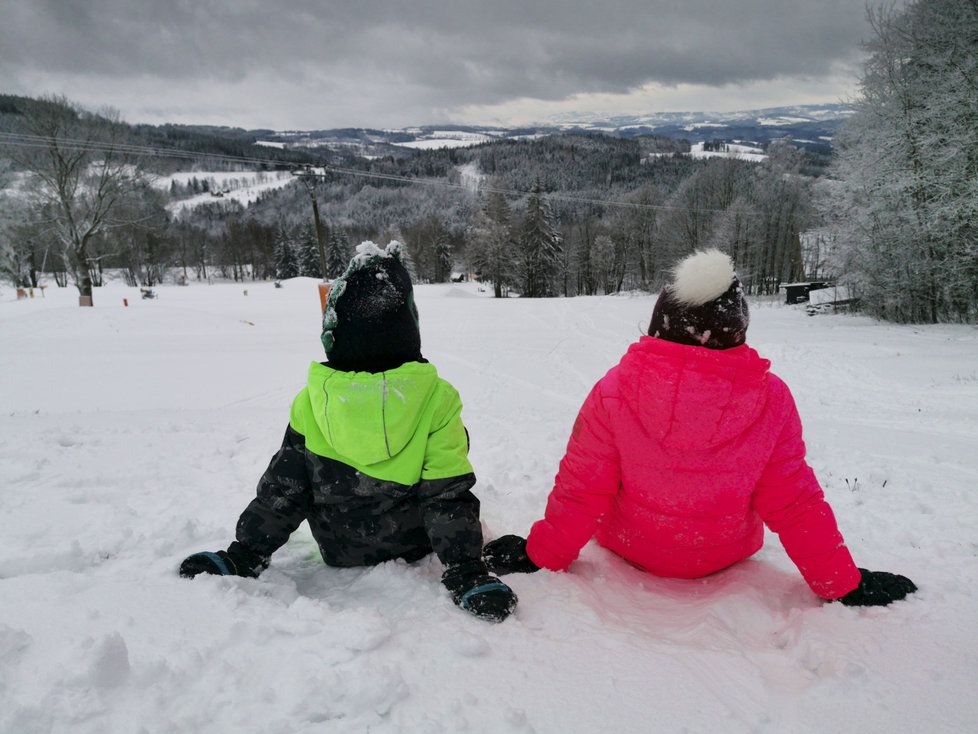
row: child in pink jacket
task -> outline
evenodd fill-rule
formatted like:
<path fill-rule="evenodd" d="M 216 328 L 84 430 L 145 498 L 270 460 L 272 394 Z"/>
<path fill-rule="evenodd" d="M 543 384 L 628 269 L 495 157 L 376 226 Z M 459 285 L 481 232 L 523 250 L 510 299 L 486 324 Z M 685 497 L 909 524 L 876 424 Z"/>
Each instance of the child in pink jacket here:
<path fill-rule="evenodd" d="M 745 344 L 749 310 L 730 258 L 717 250 L 694 254 L 682 261 L 656 303 L 649 330 L 593 388 L 578 415 L 542 520 L 534 524 L 528 537 L 506 536 L 486 545 L 484 559 L 492 572 L 566 571 L 590 538 L 657 576 L 695 579 L 721 570 L 755 553 L 763 545 L 764 525 L 776 533 L 810 588 L 820 597 L 853 605 L 885 605 L 917 589 L 907 577 L 856 568 L 812 469 L 806 463 L 800 418 L 787 385 L 769 371 L 770 363 Z"/>

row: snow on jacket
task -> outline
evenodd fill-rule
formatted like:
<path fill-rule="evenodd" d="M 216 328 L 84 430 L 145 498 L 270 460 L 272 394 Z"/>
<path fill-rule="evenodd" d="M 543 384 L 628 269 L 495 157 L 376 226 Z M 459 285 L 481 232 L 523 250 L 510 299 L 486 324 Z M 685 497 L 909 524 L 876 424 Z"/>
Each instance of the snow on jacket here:
<path fill-rule="evenodd" d="M 767 370 L 771 364 L 746 345 L 722 351 L 688 346 L 643 336 L 591 391 L 579 413 L 542 520 L 535 523 L 527 540 L 527 553 L 538 566 L 564 571 L 594 535 L 600 544 L 656 575 L 693 579 L 721 570 L 761 549 L 765 524 L 775 533 L 813 591 L 824 598 L 840 598 L 858 585 L 860 576 L 811 468 L 807 465 L 799 415 L 787 385 Z"/>

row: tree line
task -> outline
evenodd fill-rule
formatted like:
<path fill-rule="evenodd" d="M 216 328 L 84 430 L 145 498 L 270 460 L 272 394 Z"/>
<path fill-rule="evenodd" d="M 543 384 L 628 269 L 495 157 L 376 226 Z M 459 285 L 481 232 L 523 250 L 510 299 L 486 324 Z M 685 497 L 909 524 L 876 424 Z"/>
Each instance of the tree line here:
<path fill-rule="evenodd" d="M 131 284 L 154 285 L 165 278 L 252 280 L 302 275 L 336 277 L 356 241 L 404 241 L 415 277 L 421 282 L 444 282 L 454 275 L 480 278 L 498 296 L 593 295 L 632 289 L 658 290 L 675 261 L 698 248 L 718 247 L 732 254 L 749 293 L 772 294 L 782 282 L 823 271 L 832 263 L 803 250 L 801 234 L 825 222 L 812 204 L 813 178 L 804 174 L 808 155 L 784 140 L 770 144 L 763 164 L 722 157 L 700 160 L 687 156 L 688 144 L 657 137 L 618 138 L 576 134 L 490 142 L 469 148 L 425 151 L 349 164 L 362 176 L 326 175 L 317 178 L 312 192 L 322 213 L 320 234 L 326 247 L 327 273 L 322 273 L 308 189 L 293 185 L 265 193 L 249 208 L 223 198 L 178 214 L 167 209 L 171 192 L 151 186 L 146 171 L 159 169 L 160 161 L 126 152 L 131 129 L 112 116 L 85 112 L 62 100 L 47 100 L 19 113 L 20 124 L 51 141 L 47 147 L 18 153 L 7 176 L 19 177 L 19 192 L 0 205 L 2 266 L 17 283 L 36 283 L 41 271 L 50 272 L 59 284 L 74 283 L 89 297 L 110 269 L 120 270 Z M 377 174 L 419 178 L 452 186 L 426 186 L 370 177 Z M 203 175 L 174 190 L 182 197 L 204 188 Z M 88 148 L 72 148 L 72 139 L 92 142 Z"/>

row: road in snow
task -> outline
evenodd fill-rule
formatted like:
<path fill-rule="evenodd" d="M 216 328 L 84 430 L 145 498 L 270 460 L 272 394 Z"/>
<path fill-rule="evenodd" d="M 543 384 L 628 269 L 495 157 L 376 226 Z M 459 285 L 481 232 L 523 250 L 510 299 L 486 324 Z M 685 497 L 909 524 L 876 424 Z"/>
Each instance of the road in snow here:
<path fill-rule="evenodd" d="M 0 732 L 489 732 L 958 732 L 978 730 L 975 672 L 978 667 L 978 492 L 978 332 L 972 327 L 887 327 L 864 318 L 808 317 L 798 310 L 756 304 L 750 338 L 793 388 L 804 420 L 811 458 L 859 564 L 908 574 L 922 589 L 911 600 L 885 609 L 854 610 L 815 599 L 773 538 L 755 558 L 701 581 L 657 580 L 591 544 L 569 574 L 507 577 L 521 598 L 517 615 L 498 626 L 489 625 L 456 610 L 440 585 L 436 560 L 366 569 L 326 569 L 303 526 L 260 579 L 176 577 L 178 562 L 192 551 L 223 548 L 285 428 L 291 398 L 303 384 L 309 360 L 320 360 L 318 300 L 312 280 L 295 279 L 276 290 L 269 284 L 162 287 L 157 301 L 139 301 L 135 290 L 113 285 L 96 291 L 94 309 L 77 309 L 73 290 L 50 288 L 44 300 L 12 302 L 9 288 L 0 293 L 0 479 Z M 418 287 L 425 353 L 462 392 L 485 521 L 490 533 L 523 532 L 540 514 L 577 408 L 593 382 L 613 364 L 649 319 L 652 297 L 493 301 L 466 285 Z"/>

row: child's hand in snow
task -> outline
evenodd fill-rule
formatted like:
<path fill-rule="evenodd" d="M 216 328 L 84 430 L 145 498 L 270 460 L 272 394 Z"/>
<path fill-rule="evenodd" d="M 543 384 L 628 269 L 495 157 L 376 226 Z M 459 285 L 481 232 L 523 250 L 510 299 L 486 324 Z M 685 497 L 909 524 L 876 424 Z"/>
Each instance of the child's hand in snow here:
<path fill-rule="evenodd" d="M 515 610 L 518 599 L 514 592 L 505 584 L 498 579 L 488 574 L 485 564 L 478 560 L 451 566 L 444 571 L 442 581 L 451 593 L 453 600 L 458 606 L 476 616 L 488 621 L 499 622 L 504 620 Z"/>
<path fill-rule="evenodd" d="M 916 585 L 909 579 L 903 576 L 886 572 L 875 572 L 859 568 L 862 576 L 859 586 L 845 596 L 840 598 L 841 603 L 848 606 L 885 606 L 894 601 L 900 600 L 917 590 Z"/>
<path fill-rule="evenodd" d="M 532 573 L 538 571 L 539 567 L 528 557 L 526 550 L 526 539 L 516 535 L 506 535 L 488 543 L 483 550 L 483 559 L 491 572 L 503 575 L 509 573 Z"/>
<path fill-rule="evenodd" d="M 181 577 L 192 578 L 199 574 L 224 575 L 232 575 L 255 578 L 268 566 L 267 560 L 244 547 L 239 542 L 233 542 L 227 551 L 207 552 L 194 553 L 182 562 L 179 571 Z"/>

